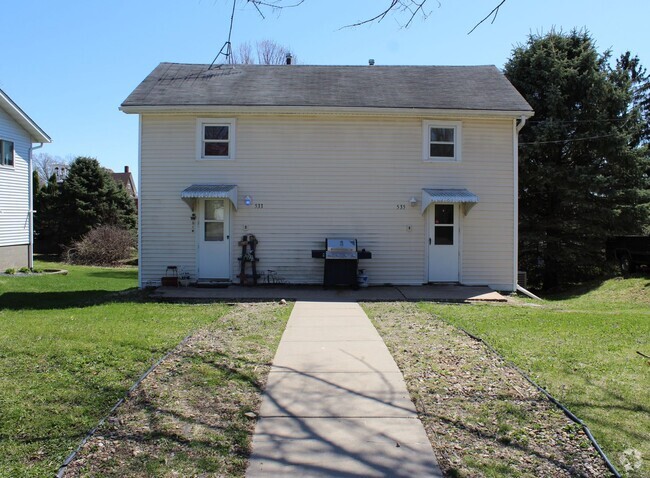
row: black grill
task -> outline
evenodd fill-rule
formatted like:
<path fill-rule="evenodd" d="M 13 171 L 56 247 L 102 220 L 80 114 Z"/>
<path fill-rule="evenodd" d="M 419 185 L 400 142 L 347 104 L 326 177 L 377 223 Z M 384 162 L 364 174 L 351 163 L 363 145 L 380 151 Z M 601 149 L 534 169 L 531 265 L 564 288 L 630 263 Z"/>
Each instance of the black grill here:
<path fill-rule="evenodd" d="M 323 286 L 327 287 L 348 286 L 356 289 L 358 286 L 357 279 L 358 263 L 359 259 L 369 259 L 373 256 L 367 250 L 357 251 L 357 239 L 341 238 L 329 238 L 325 240 L 325 250 L 312 250 L 312 257 L 325 259 Z"/>

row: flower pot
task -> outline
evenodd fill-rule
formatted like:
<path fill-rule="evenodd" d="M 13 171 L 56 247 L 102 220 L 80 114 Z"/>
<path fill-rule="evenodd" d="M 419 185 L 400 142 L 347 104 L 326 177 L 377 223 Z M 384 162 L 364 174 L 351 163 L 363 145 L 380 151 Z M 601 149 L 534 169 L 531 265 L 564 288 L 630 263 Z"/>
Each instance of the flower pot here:
<path fill-rule="evenodd" d="M 164 286 L 168 286 L 177 287 L 178 285 L 178 277 L 172 276 L 166 276 L 161 278 L 161 285 Z"/>

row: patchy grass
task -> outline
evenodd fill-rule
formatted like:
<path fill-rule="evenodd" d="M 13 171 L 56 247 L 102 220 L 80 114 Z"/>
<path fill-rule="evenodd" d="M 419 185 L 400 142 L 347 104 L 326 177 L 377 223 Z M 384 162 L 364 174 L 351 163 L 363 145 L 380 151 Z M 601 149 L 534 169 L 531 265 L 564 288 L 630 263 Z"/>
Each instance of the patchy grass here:
<path fill-rule="evenodd" d="M 155 476 L 244 476 L 248 459 L 255 421 L 245 414 L 259 410 L 261 394 L 276 349 L 290 312 L 290 307 L 269 303 L 239 304 L 222 318 L 205 327 L 160 365 L 140 386 L 134 394 L 109 422 L 84 448 L 82 452 L 70 466 L 66 476 L 144 477 Z"/>
<path fill-rule="evenodd" d="M 590 445 L 585 435 L 539 392 L 481 343 L 471 339 L 457 329 L 431 315 L 412 303 L 364 303 L 364 308 L 379 331 L 404 375 L 405 381 L 431 442 L 441 467 L 447 476 L 462 477 L 476 476 L 491 477 L 583 476 L 598 477 L 608 476 L 604 463 Z M 469 306 L 456 306 L 455 309 L 473 308 Z"/>
<path fill-rule="evenodd" d="M 14 477 L 51 476 L 83 437 L 114 404 L 149 366 L 192 331 L 219 320 L 228 309 L 222 305 L 194 306 L 151 303 L 136 288 L 137 270 L 133 268 L 100 268 L 41 263 L 36 268 L 64 267 L 70 271 L 68 275 L 0 277 L 0 476 Z"/>
<path fill-rule="evenodd" d="M 488 305 L 463 306 L 420 304 L 422 310 L 460 326 L 483 338 L 507 358 L 526 371 L 587 424 L 614 464 L 629 477 L 650 477 L 650 361 L 638 355 L 638 351 L 650 356 L 650 280 L 641 276 L 628 279 L 616 279 L 586 285 L 578 289 L 550 297 L 539 307 L 492 306 Z"/>

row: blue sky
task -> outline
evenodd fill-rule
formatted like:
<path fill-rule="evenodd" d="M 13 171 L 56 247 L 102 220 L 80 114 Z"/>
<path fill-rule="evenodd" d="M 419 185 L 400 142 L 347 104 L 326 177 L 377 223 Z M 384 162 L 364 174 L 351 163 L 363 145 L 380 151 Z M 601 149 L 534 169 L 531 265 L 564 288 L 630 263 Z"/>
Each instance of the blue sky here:
<path fill-rule="evenodd" d="M 118 112 L 119 104 L 159 62 L 210 63 L 226 40 L 232 0 L 139 0 L 85 1 L 19 0 L 3 4 L 3 33 L 1 41 L 0 87 L 22 107 L 54 140 L 40 150 L 61 157 L 86 155 L 98 158 L 103 165 L 119 172 L 126 164 L 137 170 L 137 117 Z M 271 39 L 292 49 L 302 64 L 334 64 L 365 65 L 370 57 L 384 65 L 409 64 L 494 64 L 501 68 L 515 45 L 525 42 L 528 34 L 558 29 L 588 28 L 601 51 L 610 48 L 616 54 L 629 50 L 638 55 L 644 65 L 650 66 L 650 36 L 647 32 L 647 20 L 650 16 L 650 2 L 638 0 L 603 1 L 599 0 L 506 0 L 494 24 L 485 23 L 468 37 L 467 32 L 497 4 L 499 0 L 429 0 L 428 19 L 417 18 L 409 28 L 403 28 L 406 17 L 389 16 L 380 23 L 351 28 L 341 27 L 376 14 L 390 0 L 306 0 L 301 6 L 276 13 L 267 11 L 265 20 L 244 0 L 239 0 L 232 39 L 233 44 Z"/>

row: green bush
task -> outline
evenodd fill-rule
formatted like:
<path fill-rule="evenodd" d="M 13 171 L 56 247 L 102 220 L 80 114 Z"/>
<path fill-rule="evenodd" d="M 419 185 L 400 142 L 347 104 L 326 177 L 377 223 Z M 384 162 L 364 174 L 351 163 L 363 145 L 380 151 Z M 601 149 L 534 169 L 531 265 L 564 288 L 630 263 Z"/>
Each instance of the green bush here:
<path fill-rule="evenodd" d="M 14 274 L 16 273 L 16 269 L 14 268 L 8 268 L 5 270 L 5 274 Z"/>

